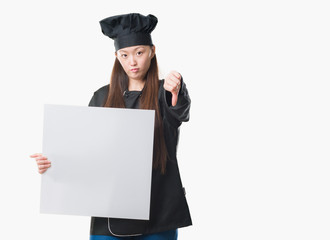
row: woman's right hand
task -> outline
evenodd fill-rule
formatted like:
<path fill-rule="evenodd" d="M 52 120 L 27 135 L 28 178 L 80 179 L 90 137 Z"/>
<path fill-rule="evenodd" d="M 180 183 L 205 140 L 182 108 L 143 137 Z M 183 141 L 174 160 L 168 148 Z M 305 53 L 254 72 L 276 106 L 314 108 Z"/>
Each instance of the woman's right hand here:
<path fill-rule="evenodd" d="M 48 158 L 42 155 L 42 153 L 37 153 L 30 155 L 31 158 L 35 158 L 36 162 L 37 162 L 38 168 L 39 170 L 37 171 L 41 174 L 45 172 L 50 166 L 51 168 L 51 163 L 48 159 Z"/>

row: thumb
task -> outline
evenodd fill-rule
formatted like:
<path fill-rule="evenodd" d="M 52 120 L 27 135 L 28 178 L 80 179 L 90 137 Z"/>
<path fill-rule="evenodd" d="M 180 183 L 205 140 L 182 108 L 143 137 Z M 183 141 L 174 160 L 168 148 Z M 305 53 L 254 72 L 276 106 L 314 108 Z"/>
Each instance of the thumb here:
<path fill-rule="evenodd" d="M 172 106 L 175 106 L 177 104 L 178 96 L 178 92 L 172 92 Z"/>

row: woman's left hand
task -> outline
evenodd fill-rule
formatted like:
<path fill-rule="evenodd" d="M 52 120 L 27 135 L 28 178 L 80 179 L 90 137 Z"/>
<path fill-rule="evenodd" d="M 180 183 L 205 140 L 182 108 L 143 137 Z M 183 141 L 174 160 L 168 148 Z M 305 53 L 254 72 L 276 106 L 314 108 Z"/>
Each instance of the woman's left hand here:
<path fill-rule="evenodd" d="M 172 106 L 174 106 L 177 104 L 178 96 L 179 91 L 181 86 L 181 75 L 177 72 L 175 71 L 171 71 L 165 78 L 164 85 L 164 89 L 172 93 Z"/>

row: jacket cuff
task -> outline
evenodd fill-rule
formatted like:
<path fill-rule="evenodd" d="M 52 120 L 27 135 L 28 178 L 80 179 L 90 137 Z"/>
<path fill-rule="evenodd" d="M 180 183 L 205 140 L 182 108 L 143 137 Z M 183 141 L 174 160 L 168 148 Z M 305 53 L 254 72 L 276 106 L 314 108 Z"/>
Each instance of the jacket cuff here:
<path fill-rule="evenodd" d="M 191 101 L 189 96 L 188 91 L 182 77 L 181 78 L 181 86 L 179 91 L 177 104 L 174 106 L 172 106 L 172 94 L 163 88 L 163 101 L 165 102 L 164 107 L 164 114 L 166 115 L 166 119 L 175 127 L 179 127 L 183 121 L 184 122 L 185 122 L 189 120 L 189 115 L 190 105 Z"/>
<path fill-rule="evenodd" d="M 172 107 L 172 93 L 164 89 L 165 91 L 166 102 L 168 107 Z M 182 88 L 183 84 L 183 78 L 181 75 L 180 87 L 178 95 L 178 102 L 179 100 L 180 95 L 183 95 L 183 92 Z"/>

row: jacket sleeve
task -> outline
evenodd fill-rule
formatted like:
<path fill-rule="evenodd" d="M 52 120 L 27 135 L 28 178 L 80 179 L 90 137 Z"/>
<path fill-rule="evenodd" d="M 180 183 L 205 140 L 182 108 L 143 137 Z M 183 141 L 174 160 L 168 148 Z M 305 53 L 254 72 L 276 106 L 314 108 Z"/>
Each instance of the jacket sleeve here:
<path fill-rule="evenodd" d="M 164 84 L 164 80 L 161 81 L 160 94 L 160 103 L 162 107 L 163 119 L 167 120 L 173 127 L 177 128 L 183 123 L 181 122 L 185 122 L 189 121 L 190 113 L 190 108 L 191 102 L 186 85 L 183 80 L 183 78 L 181 78 L 181 87 L 179 91 L 177 104 L 174 106 L 172 106 L 172 94 L 164 89 L 163 84 Z"/>
<path fill-rule="evenodd" d="M 109 89 L 109 85 L 105 85 L 96 91 L 94 93 L 88 105 L 88 106 L 97 107 L 102 107 L 104 104 L 108 94 Z"/>
<path fill-rule="evenodd" d="M 95 91 L 88 105 L 89 107 L 93 106 L 97 106 L 96 103 L 96 98 L 95 94 L 96 96 Z"/>

